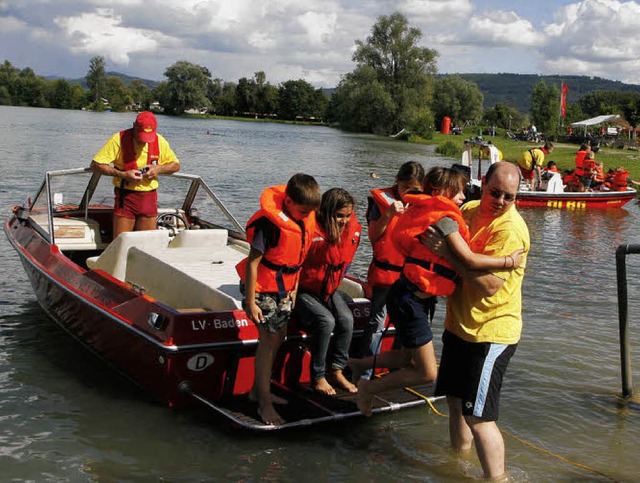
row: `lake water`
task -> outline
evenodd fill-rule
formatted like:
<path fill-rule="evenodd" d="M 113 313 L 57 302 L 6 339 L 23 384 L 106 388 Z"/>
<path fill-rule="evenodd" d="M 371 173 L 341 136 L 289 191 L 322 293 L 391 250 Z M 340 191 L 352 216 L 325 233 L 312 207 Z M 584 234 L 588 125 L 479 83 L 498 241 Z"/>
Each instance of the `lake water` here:
<path fill-rule="evenodd" d="M 3 236 L 0 245 L 0 469 L 1 481 L 302 481 L 458 481 L 482 476 L 476 459 L 462 460 L 448 448 L 447 419 L 425 408 L 321 427 L 261 434 L 230 428 L 228 424 L 205 413 L 179 413 L 159 405 L 117 375 L 49 321 L 39 307 L 16 255 Z M 622 209 L 597 212 L 521 210 L 531 232 L 532 247 L 524 289 L 524 334 L 503 386 L 500 427 L 505 431 L 507 467 L 515 481 L 638 480 L 640 473 L 640 412 L 637 405 L 621 404 L 615 260 L 615 250 L 620 244 L 639 243 L 640 207 L 635 200 Z M 265 186 L 282 183 L 298 171 L 314 174 L 323 189 L 342 185 L 354 194 L 362 221 L 368 190 L 389 185 L 401 163 L 414 159 L 429 167 L 453 161 L 433 155 L 433 148 L 370 136 L 348 134 L 324 127 L 159 117 L 159 131 L 167 137 L 182 162 L 182 171 L 202 175 L 242 224 L 256 210 L 260 193 Z M 7 217 L 11 206 L 34 194 L 45 170 L 86 166 L 111 133 L 132 125 L 134 115 L 0 107 L 0 208 Z M 634 373 L 639 378 L 640 356 L 638 257 L 630 256 L 628 266 Z M 369 243 L 364 242 L 354 265 L 355 273 L 365 273 L 371 254 Z M 434 324 L 438 354 L 444 305 L 440 303 Z M 435 406 L 446 414 L 445 403 Z M 497 145 L 511 141 L 496 138 Z"/>

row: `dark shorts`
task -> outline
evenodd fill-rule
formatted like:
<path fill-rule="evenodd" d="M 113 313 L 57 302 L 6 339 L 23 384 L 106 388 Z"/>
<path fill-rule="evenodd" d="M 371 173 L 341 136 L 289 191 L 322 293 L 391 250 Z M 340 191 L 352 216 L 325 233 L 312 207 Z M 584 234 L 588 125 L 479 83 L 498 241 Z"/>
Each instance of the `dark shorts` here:
<path fill-rule="evenodd" d="M 153 217 L 157 217 L 157 191 L 139 191 L 123 190 L 119 188 L 115 188 L 115 194 L 114 215 L 130 219 L 134 219 L 138 216 Z"/>
<path fill-rule="evenodd" d="M 256 304 L 262 312 L 264 320 L 260 325 L 268 331 L 274 333 L 279 332 L 282 328 L 286 326 L 291 315 L 292 307 L 290 297 L 280 301 L 277 293 L 256 293 L 255 298 Z M 243 295 L 245 294 L 245 287 L 242 281 L 240 283 L 240 290 Z M 246 297 L 242 302 L 243 307 L 246 311 Z"/>
<path fill-rule="evenodd" d="M 436 300 L 435 296 L 425 299 L 415 296 L 402 278 L 395 282 L 392 286 L 387 297 L 387 309 L 390 321 L 394 326 L 396 330 L 396 340 L 399 340 L 402 347 L 412 349 L 420 347 L 427 344 L 432 341 L 433 337 L 430 327 L 430 315 Z"/>
<path fill-rule="evenodd" d="M 450 396 L 460 398 L 462 402 L 462 414 L 466 416 L 474 416 L 487 421 L 498 421 L 499 400 L 502 383 L 509 362 L 516 350 L 517 344 L 510 345 L 491 343 L 473 343 L 465 341 L 445 330 L 443 334 L 443 348 L 436 385 L 435 394 L 439 396 Z"/>

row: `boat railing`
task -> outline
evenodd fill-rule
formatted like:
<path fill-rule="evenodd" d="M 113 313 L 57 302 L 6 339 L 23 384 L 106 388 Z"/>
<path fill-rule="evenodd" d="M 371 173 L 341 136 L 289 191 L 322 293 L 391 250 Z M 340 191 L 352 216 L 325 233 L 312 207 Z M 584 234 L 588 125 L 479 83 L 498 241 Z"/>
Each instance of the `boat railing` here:
<path fill-rule="evenodd" d="M 621 359 L 622 395 L 626 398 L 630 398 L 633 394 L 633 386 L 631 366 L 630 336 L 629 331 L 628 308 L 628 291 L 626 267 L 626 256 L 632 254 L 640 254 L 640 244 L 619 245 L 616 251 L 616 263 L 618 302 L 619 326 L 620 355 Z"/>

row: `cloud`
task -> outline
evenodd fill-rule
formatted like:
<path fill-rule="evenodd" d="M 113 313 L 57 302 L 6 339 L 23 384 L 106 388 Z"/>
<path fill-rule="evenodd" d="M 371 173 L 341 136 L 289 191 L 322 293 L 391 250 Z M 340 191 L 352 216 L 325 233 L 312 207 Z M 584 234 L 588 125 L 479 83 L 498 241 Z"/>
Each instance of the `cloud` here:
<path fill-rule="evenodd" d="M 543 68 L 560 72 L 599 76 L 637 83 L 638 57 L 640 50 L 640 37 L 636 34 L 640 29 L 640 5 L 633 1 L 622 2 L 615 0 L 586 0 L 567 6 L 559 11 L 554 22 L 545 27 L 549 41 L 544 50 Z"/>
<path fill-rule="evenodd" d="M 53 22 L 62 29 L 69 40 L 69 49 L 73 52 L 87 53 L 93 55 L 101 55 L 117 64 L 128 65 L 130 61 L 130 55 L 134 53 L 147 52 L 153 52 L 158 49 L 160 43 L 157 39 L 165 36 L 156 32 L 122 26 L 122 16 L 115 13 L 113 9 L 100 8 L 94 13 L 84 13 L 71 17 L 55 17 Z"/>

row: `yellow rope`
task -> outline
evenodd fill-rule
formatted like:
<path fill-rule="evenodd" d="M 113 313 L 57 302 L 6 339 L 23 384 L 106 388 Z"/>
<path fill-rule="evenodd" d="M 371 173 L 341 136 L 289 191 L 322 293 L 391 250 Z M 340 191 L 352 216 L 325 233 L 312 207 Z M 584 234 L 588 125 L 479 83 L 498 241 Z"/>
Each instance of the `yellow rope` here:
<path fill-rule="evenodd" d="M 617 480 L 598 470 L 588 466 L 572 461 L 553 452 L 522 439 L 511 433 L 502 429 L 500 431 L 516 440 L 522 444 L 530 447 L 566 463 L 574 466 L 594 473 L 604 477 L 612 481 L 617 481 Z M 409 387 L 403 388 L 410 393 L 426 401 L 434 413 L 443 417 L 448 418 L 448 415 L 437 410 L 429 397 L 422 394 Z"/>

